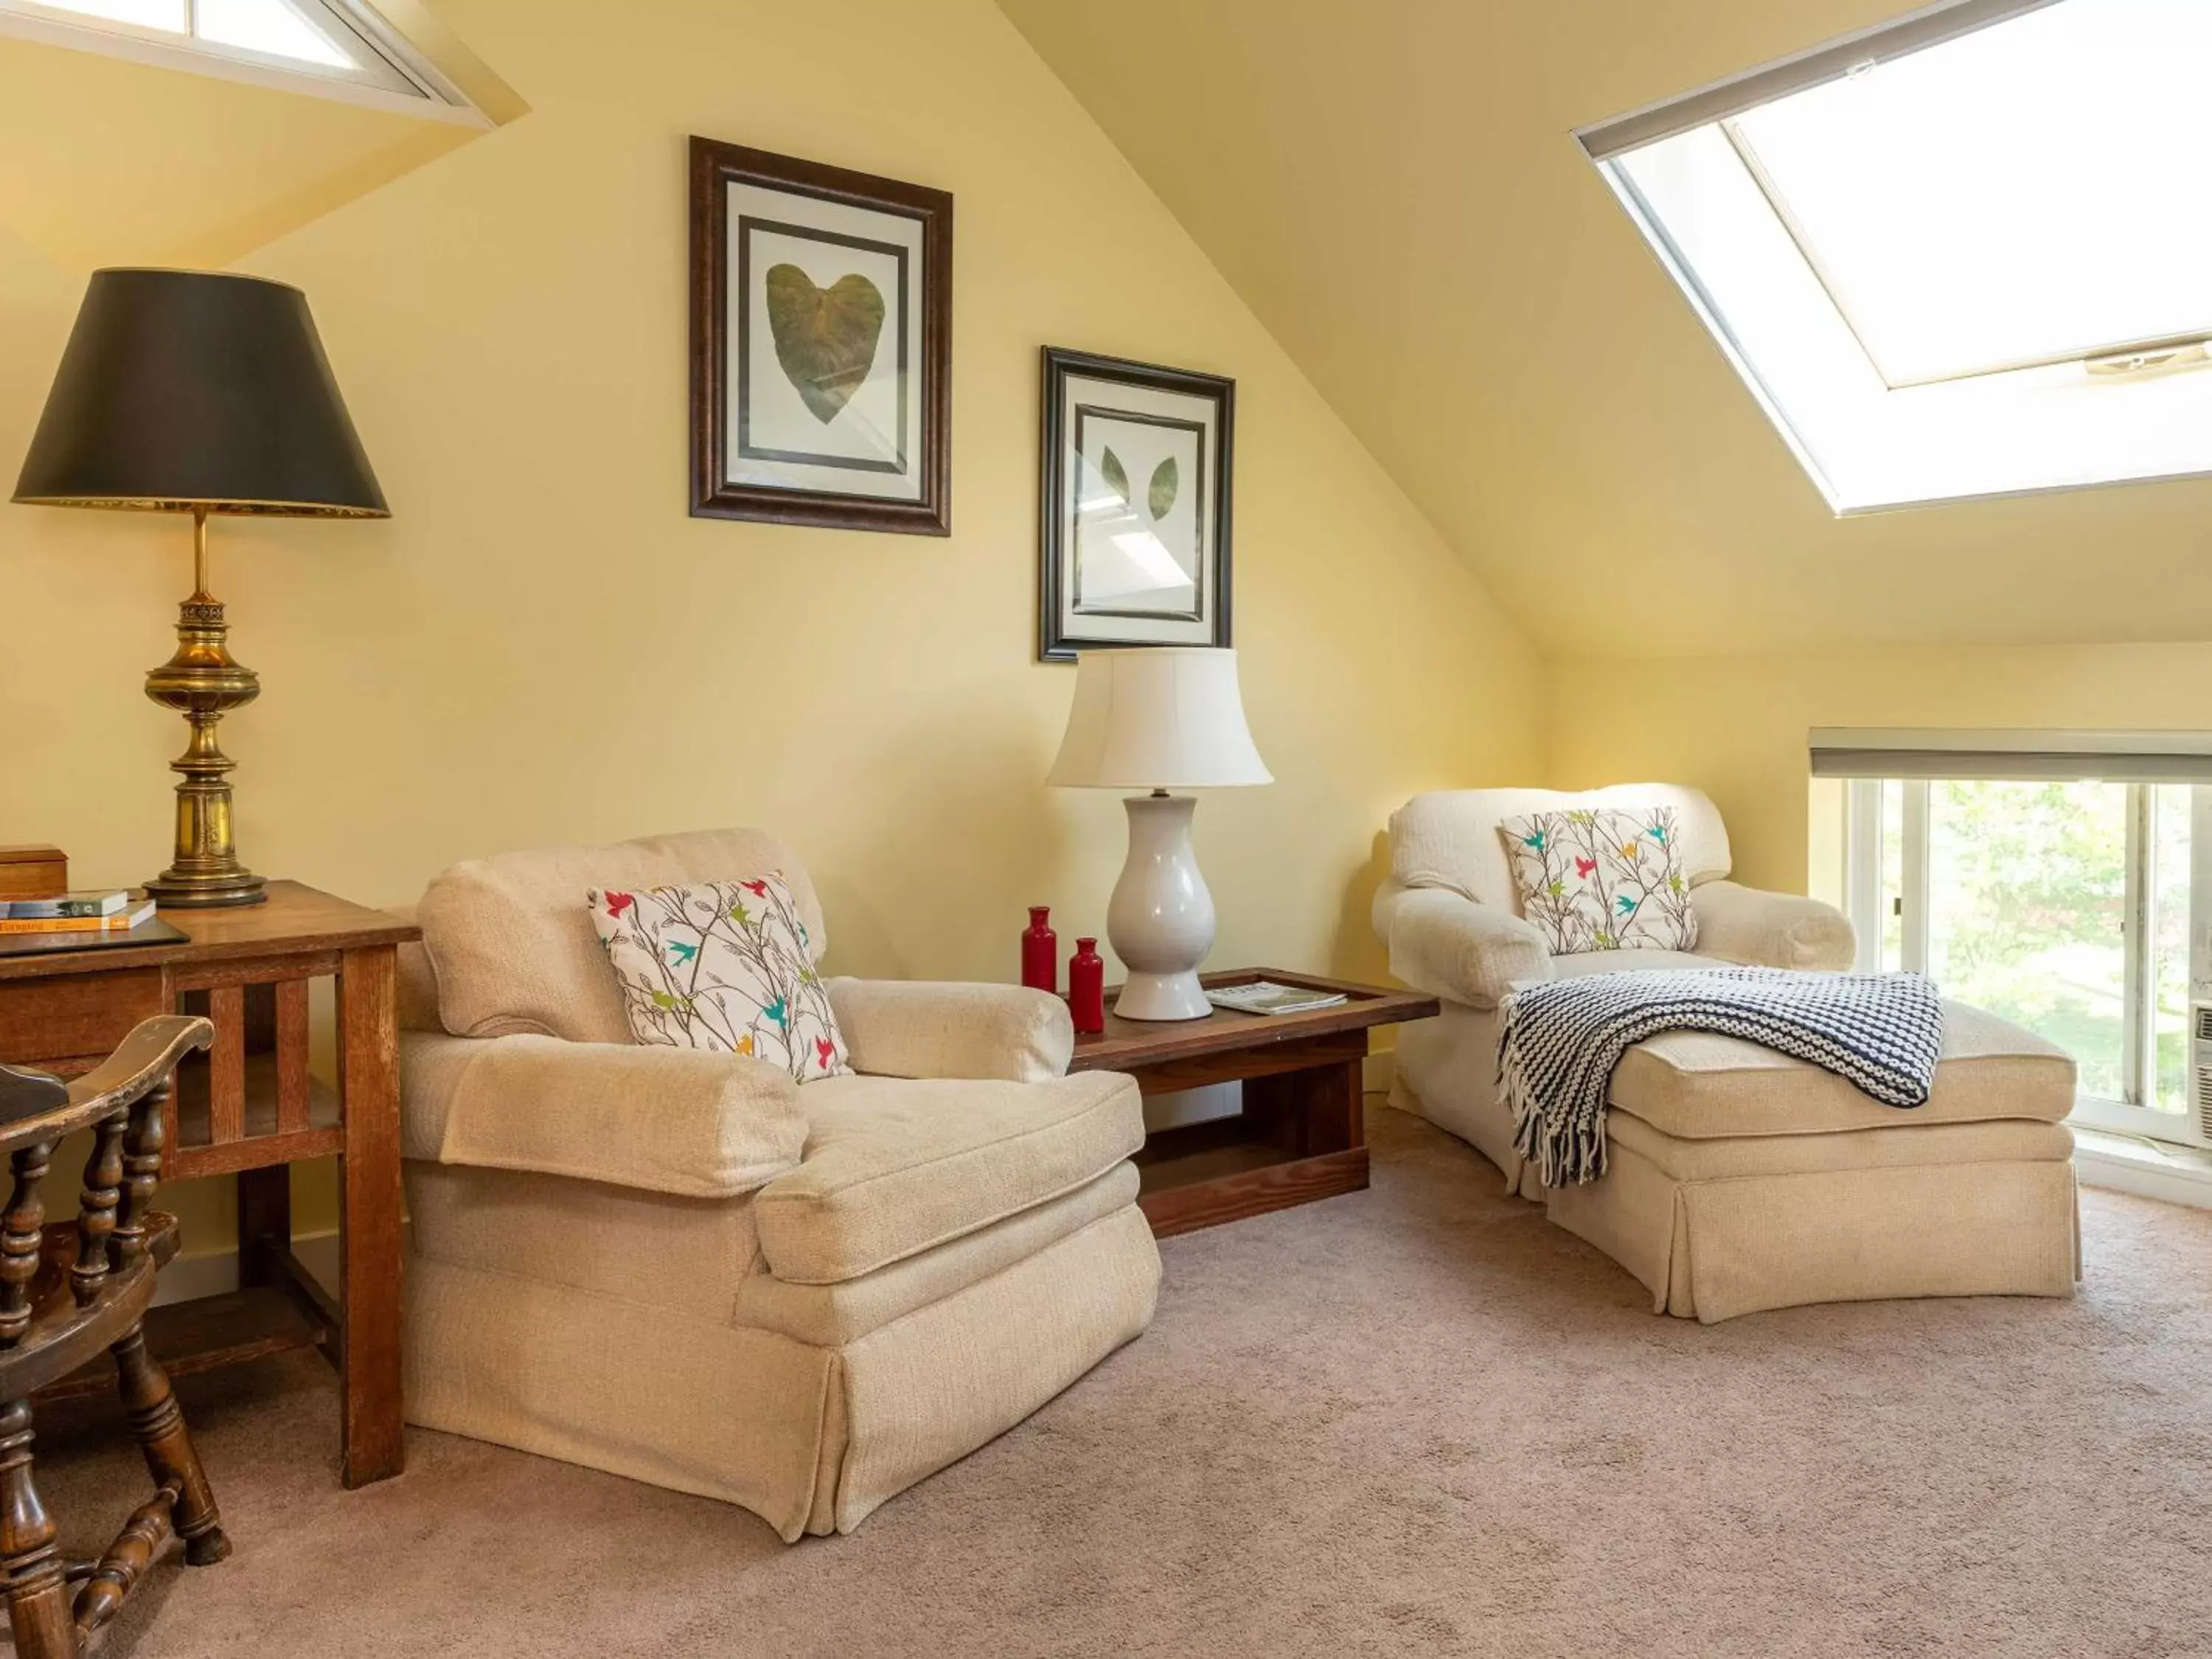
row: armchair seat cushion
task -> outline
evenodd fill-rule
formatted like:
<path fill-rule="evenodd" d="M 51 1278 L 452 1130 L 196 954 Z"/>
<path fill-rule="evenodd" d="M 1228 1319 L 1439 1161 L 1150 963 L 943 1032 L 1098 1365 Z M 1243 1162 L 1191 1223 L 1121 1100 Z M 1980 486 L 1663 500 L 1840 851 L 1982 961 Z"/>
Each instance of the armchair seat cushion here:
<path fill-rule="evenodd" d="M 861 1076 L 830 1079 L 809 1085 L 799 1096 L 810 1127 L 801 1163 L 758 1191 L 755 1221 L 763 1254 L 777 1278 L 795 1284 L 840 1284 L 1032 1208 L 1095 1180 L 1139 1149 L 1145 1131 L 1135 1081 L 1116 1073 L 1092 1073 L 1042 1082 L 912 1080 Z"/>
<path fill-rule="evenodd" d="M 746 1274 L 737 1290 L 735 1321 L 819 1346 L 840 1346 L 1020 1264 L 1080 1231 L 1133 1212 L 1139 1178 L 1136 1166 L 1124 1160 L 1102 1176 L 1053 1200 L 860 1277 L 833 1284 L 799 1284 L 761 1270 Z M 1139 1213 L 1134 1224 L 1150 1231 Z"/>

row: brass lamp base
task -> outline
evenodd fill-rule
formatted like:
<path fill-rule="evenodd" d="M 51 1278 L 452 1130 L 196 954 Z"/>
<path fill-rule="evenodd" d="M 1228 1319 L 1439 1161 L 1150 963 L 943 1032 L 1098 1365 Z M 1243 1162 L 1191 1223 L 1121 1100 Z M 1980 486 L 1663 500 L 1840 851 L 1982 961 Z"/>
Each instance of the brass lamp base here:
<path fill-rule="evenodd" d="M 173 866 L 145 884 L 145 890 L 162 908 L 216 908 L 254 905 L 266 901 L 265 879 L 233 861 L 231 871 L 187 872 Z"/>
<path fill-rule="evenodd" d="M 186 750 L 171 766 L 181 776 L 176 789 L 174 854 L 170 867 L 145 884 L 149 896 L 164 907 L 215 908 L 259 903 L 266 898 L 264 878 L 247 870 L 236 855 L 233 830 L 233 793 L 227 777 L 235 764 L 220 748 L 216 731 L 224 714 L 252 702 L 258 695 L 258 676 L 229 657 L 224 606 L 207 592 L 206 512 L 195 510 L 195 591 L 179 607 L 177 651 L 168 661 L 148 673 L 145 690 L 151 701 L 184 714 L 191 733 Z"/>

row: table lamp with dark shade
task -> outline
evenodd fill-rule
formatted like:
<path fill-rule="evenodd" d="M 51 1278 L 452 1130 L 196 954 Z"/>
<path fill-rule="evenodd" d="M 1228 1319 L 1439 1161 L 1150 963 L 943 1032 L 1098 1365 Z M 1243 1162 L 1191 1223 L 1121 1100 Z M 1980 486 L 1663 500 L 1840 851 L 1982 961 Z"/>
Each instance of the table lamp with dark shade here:
<path fill-rule="evenodd" d="M 287 284 L 224 273 L 113 268 L 94 273 L 17 483 L 17 503 L 191 513 L 194 522 L 196 589 L 180 605 L 176 654 L 147 675 L 147 696 L 186 717 L 191 739 L 173 769 L 179 773 L 173 863 L 147 890 L 164 906 L 211 907 L 259 902 L 264 884 L 239 860 L 233 839 L 231 762 L 216 742 L 220 720 L 258 696 L 258 677 L 230 658 L 224 606 L 208 592 L 207 520 L 210 514 L 382 519 L 389 511 L 329 367 L 303 294 Z"/>

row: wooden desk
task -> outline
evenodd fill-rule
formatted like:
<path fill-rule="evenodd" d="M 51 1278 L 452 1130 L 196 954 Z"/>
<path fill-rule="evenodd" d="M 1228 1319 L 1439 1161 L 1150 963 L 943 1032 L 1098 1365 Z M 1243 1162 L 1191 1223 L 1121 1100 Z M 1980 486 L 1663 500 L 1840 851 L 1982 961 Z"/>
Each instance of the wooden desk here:
<path fill-rule="evenodd" d="M 163 909 L 161 917 L 188 935 L 189 943 L 0 958 L 0 1060 L 74 1077 L 103 1059 L 142 1018 L 165 1012 L 205 1014 L 216 1028 L 213 1050 L 184 1064 L 165 1111 L 165 1181 L 232 1173 L 238 1177 L 240 1295 L 155 1310 L 148 1322 L 149 1344 L 174 1375 L 320 1340 L 340 1368 L 342 1475 L 348 1487 L 386 1479 L 404 1468 L 400 1357 L 401 1201 L 395 991 L 397 945 L 420 938 L 412 926 L 293 882 L 270 882 L 265 904 L 227 909 Z M 289 1163 L 334 1154 L 341 1160 L 341 1294 L 333 1301 L 300 1265 L 290 1251 Z M 309 988 L 319 978 L 335 982 L 339 1089 L 331 1091 L 309 1073 Z"/>
<path fill-rule="evenodd" d="M 1371 1027 L 1436 1016 L 1438 1001 L 1425 995 L 1269 969 L 1251 969 L 1202 975 L 1207 988 L 1260 980 L 1344 993 L 1346 1002 L 1308 1012 L 1270 1017 L 1218 1010 L 1202 1019 L 1170 1022 L 1126 1021 L 1109 1012 L 1103 1034 L 1077 1038 L 1070 1072 L 1107 1070 L 1132 1073 L 1147 1097 L 1233 1080 L 1243 1083 L 1243 1109 L 1235 1116 L 1153 1133 L 1136 1158 L 1141 1181 L 1139 1205 L 1160 1237 L 1367 1188 L 1370 1162 L 1364 1133 L 1364 1065 Z"/>

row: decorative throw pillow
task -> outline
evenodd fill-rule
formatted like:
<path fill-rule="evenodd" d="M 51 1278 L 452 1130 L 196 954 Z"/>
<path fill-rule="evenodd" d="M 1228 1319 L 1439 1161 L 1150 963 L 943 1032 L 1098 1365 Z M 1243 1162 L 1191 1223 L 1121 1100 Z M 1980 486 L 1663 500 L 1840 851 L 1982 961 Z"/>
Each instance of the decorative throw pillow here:
<path fill-rule="evenodd" d="M 783 1066 L 800 1083 L 852 1071 L 825 988 L 811 965 L 807 931 L 791 890 L 777 872 L 759 879 L 624 891 L 593 891 L 586 895 L 599 938 L 621 986 L 631 1034 L 641 1043 L 725 1050 Z"/>
<path fill-rule="evenodd" d="M 1696 944 L 1697 925 L 1676 835 L 1676 814 L 1671 806 L 1644 810 L 1583 809 L 1542 811 L 1504 820 L 1499 826 L 1522 899 L 1525 917 L 1540 929 L 1555 955 L 1630 949 L 1691 951 Z"/>

